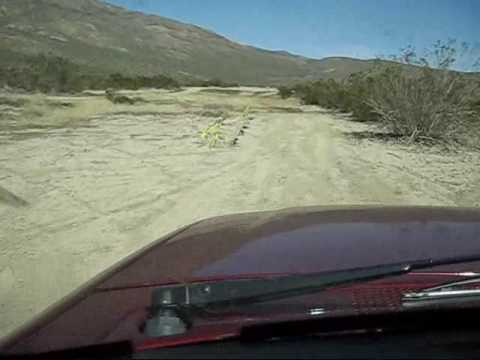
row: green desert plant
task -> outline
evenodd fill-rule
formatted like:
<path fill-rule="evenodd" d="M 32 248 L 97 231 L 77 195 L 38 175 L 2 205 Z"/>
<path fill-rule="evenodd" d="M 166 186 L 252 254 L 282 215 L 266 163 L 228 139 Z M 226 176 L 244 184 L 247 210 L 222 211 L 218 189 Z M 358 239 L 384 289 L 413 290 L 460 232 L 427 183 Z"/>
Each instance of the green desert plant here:
<path fill-rule="evenodd" d="M 213 122 L 200 132 L 200 136 L 203 141 L 211 148 L 217 147 L 225 142 L 225 135 L 223 129 L 223 121 L 219 120 Z"/>

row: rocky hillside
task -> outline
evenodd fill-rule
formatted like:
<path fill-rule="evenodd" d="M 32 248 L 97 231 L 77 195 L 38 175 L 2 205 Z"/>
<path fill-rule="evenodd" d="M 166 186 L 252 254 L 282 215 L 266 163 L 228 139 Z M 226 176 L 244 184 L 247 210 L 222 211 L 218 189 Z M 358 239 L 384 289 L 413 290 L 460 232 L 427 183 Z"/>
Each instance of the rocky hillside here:
<path fill-rule="evenodd" d="M 161 73 L 176 77 L 207 79 L 218 78 L 224 81 L 246 84 L 275 84 L 321 78 L 341 78 L 351 73 L 370 67 L 371 62 L 346 58 L 310 59 L 283 52 L 268 51 L 235 43 L 219 35 L 196 26 L 182 23 L 161 17 L 134 12 L 96 0 L 0 0 L 0 63 L 15 62 L 20 54 L 50 53 L 103 72 L 119 72 L 130 75 L 151 75 Z"/>

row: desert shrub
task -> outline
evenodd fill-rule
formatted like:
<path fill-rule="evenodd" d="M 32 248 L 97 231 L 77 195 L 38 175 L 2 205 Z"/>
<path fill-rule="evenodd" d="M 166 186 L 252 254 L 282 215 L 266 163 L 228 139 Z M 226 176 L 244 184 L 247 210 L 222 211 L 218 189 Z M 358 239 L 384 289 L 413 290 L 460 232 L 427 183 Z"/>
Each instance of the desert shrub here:
<path fill-rule="evenodd" d="M 415 141 L 424 139 L 435 140 L 458 140 L 474 127 L 480 127 L 480 82 L 478 76 L 451 70 L 461 51 L 465 52 L 467 44 L 462 44 L 462 50 L 458 50 L 454 41 L 437 42 L 432 49 L 419 56 L 411 46 L 402 50 L 399 56 L 392 57 L 392 61 L 379 61 L 368 71 L 354 74 L 343 81 L 322 80 L 284 89 L 285 94 L 291 91 L 306 104 L 318 105 L 323 107 L 353 114 L 353 119 L 360 121 L 377 121 L 393 134 Z"/>
<path fill-rule="evenodd" d="M 184 81 L 183 85 L 187 86 L 204 87 L 238 87 L 241 86 L 237 83 L 233 82 L 229 82 L 218 79 L 202 80 L 195 79 L 191 79 L 191 80 Z"/>
<path fill-rule="evenodd" d="M 466 133 L 475 121 L 477 114 L 472 106 L 473 101 L 479 93 L 478 83 L 461 73 L 450 69 L 456 60 L 457 52 L 452 42 L 443 43 L 438 41 L 434 46 L 432 51 L 419 58 L 412 47 L 405 49 L 397 60 L 408 65 L 416 65 L 414 74 L 409 68 L 397 66 L 386 66 L 380 71 L 374 84 L 370 91 L 368 103 L 379 117 L 380 122 L 393 134 L 408 137 L 410 141 L 425 139 L 444 140 L 458 140 L 459 136 Z"/>
<path fill-rule="evenodd" d="M 116 95 L 111 101 L 115 104 L 126 104 L 133 105 L 135 104 L 135 100 L 134 99 L 124 95 Z"/>
<path fill-rule="evenodd" d="M 321 91 L 321 83 L 324 83 L 319 81 L 311 84 L 307 84 L 295 87 L 295 94 L 301 99 L 304 104 L 311 105 L 320 105 L 322 96 Z"/>
<path fill-rule="evenodd" d="M 21 88 L 30 91 L 42 91 L 40 92 L 56 91 L 63 92 L 68 88 L 69 75 L 75 73 L 76 69 L 74 65 L 62 58 L 53 56 L 38 55 L 30 58 L 28 62 L 21 62 L 16 66 L 11 66 L 0 69 L 0 85 L 4 86 L 8 86 L 12 88 Z"/>
<path fill-rule="evenodd" d="M 130 97 L 125 95 L 121 95 L 116 93 L 115 90 L 110 88 L 106 90 L 105 95 L 106 93 L 106 98 L 114 104 L 124 104 L 133 105 L 140 102 L 144 102 L 144 99 L 139 97 Z"/>
<path fill-rule="evenodd" d="M 325 108 L 353 114 L 356 120 L 361 121 L 375 120 L 375 116 L 372 112 L 371 106 L 367 103 L 368 95 L 374 81 L 374 77 L 370 74 L 366 72 L 364 73 L 358 73 L 341 82 L 332 79 L 326 80 L 321 80 L 305 84 L 300 84 L 289 88 L 285 86 L 282 91 L 288 94 L 292 94 L 300 98 L 304 104 L 321 106 Z"/>
<path fill-rule="evenodd" d="M 207 143 L 210 148 L 213 148 L 224 143 L 225 141 L 225 135 L 223 129 L 223 120 L 216 120 L 210 124 L 203 130 L 200 132 L 200 136 L 203 141 Z"/>
<path fill-rule="evenodd" d="M 38 91 L 43 93 L 56 92 L 80 92 L 89 89 L 97 90 L 109 88 L 135 90 L 141 88 L 157 88 L 176 89 L 180 87 L 179 83 L 175 80 L 167 76 L 161 74 L 152 76 L 127 76 L 117 73 L 109 75 L 101 71 L 76 64 L 64 58 L 49 54 L 42 54 L 33 56 L 24 56 L 15 66 L 11 66 L 0 67 L 0 87 L 7 86 L 16 89 L 23 89 L 30 92 Z"/>
<path fill-rule="evenodd" d="M 230 115 L 229 111 L 224 109 L 219 109 L 217 110 L 204 110 L 201 114 L 201 116 L 205 117 L 223 119 L 221 120 L 227 119 Z"/>
<path fill-rule="evenodd" d="M 109 88 L 118 89 L 137 90 L 141 88 L 171 89 L 175 89 L 179 87 L 179 83 L 175 80 L 166 76 L 162 75 L 158 75 L 150 77 L 142 76 L 133 77 L 125 76 L 119 73 L 114 73 L 109 76 L 104 82 L 104 86 Z"/>
<path fill-rule="evenodd" d="M 283 100 L 289 98 L 294 95 L 294 89 L 290 87 L 284 86 L 280 86 L 278 89 L 279 94 Z"/>
<path fill-rule="evenodd" d="M 347 113 L 351 113 L 356 121 L 373 121 L 377 120 L 377 116 L 372 110 L 372 106 L 368 101 L 373 87 L 378 79 L 367 72 L 364 73 L 356 73 L 343 81 L 339 82 L 332 79 L 326 80 L 320 80 L 309 84 L 299 85 L 293 90 L 294 94 L 299 97 L 304 104 L 311 105 L 317 105 L 325 108 Z"/>
<path fill-rule="evenodd" d="M 231 83 L 217 79 L 213 79 L 211 80 L 207 80 L 204 84 L 204 86 L 211 87 L 234 87 L 239 85 L 235 83 Z"/>
<path fill-rule="evenodd" d="M 355 120 L 360 121 L 378 121 L 378 116 L 374 113 L 372 108 L 368 101 L 370 95 L 373 87 L 378 79 L 375 75 L 369 72 L 361 72 L 350 76 L 347 80 L 344 86 L 344 94 L 343 107 L 341 110 L 352 113 Z"/>

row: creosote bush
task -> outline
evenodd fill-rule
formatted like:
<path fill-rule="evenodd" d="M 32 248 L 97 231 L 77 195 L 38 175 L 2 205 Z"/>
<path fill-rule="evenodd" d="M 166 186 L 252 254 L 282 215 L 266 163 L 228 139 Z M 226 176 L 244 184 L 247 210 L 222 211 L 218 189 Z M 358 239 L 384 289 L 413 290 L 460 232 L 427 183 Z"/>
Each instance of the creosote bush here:
<path fill-rule="evenodd" d="M 330 109 L 351 113 L 357 121 L 376 121 L 392 134 L 406 139 L 410 142 L 425 140 L 455 142 L 460 141 L 473 129 L 480 128 L 480 83 L 479 76 L 456 71 L 453 68 L 460 56 L 469 50 L 468 44 L 461 44 L 460 49 L 454 40 L 436 43 L 420 57 L 412 46 L 402 49 L 399 56 L 392 57 L 391 61 L 377 61 L 370 71 L 354 74 L 343 81 L 323 80 L 305 84 L 299 84 L 290 88 L 279 88 L 280 94 L 288 97 L 295 93 L 305 104 L 317 105 Z"/>
<path fill-rule="evenodd" d="M 377 114 L 381 123 L 394 134 L 407 137 L 411 141 L 426 139 L 433 140 L 458 141 L 473 127 L 478 126 L 478 114 L 472 105 L 480 92 L 479 83 L 466 74 L 452 70 L 462 52 L 468 50 L 468 45 L 464 43 L 459 49 L 453 39 L 446 42 L 436 42 L 430 50 L 419 56 L 412 46 L 402 50 L 401 55 L 392 59 L 405 65 L 416 66 L 413 74 L 408 73 L 408 67 L 401 67 L 385 66 L 377 76 L 377 80 L 367 101 L 372 108 L 373 112 Z"/>

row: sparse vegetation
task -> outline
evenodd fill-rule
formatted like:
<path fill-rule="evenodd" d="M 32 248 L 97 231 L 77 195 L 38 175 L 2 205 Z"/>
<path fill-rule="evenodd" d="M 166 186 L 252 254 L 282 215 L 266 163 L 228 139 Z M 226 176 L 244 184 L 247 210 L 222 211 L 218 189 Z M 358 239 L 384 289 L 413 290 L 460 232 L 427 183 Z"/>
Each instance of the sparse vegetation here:
<path fill-rule="evenodd" d="M 450 70 L 457 60 L 460 51 L 455 47 L 455 41 L 437 42 L 430 51 L 419 57 L 414 49 L 410 47 L 403 50 L 400 56 L 394 59 L 404 64 L 419 66 L 418 74 L 409 75 L 404 68 L 398 67 L 394 68 L 390 67 L 385 68 L 378 74 L 378 78 L 367 101 L 374 113 L 378 114 L 379 121 L 393 134 L 408 137 L 409 141 L 425 140 L 457 141 L 473 127 L 478 125 L 478 114 L 472 106 L 473 101 L 479 94 L 480 88 L 478 82 L 459 72 Z"/>
<path fill-rule="evenodd" d="M 304 104 L 321 106 L 328 109 L 337 110 L 343 112 L 352 113 L 357 121 L 370 121 L 375 120 L 375 116 L 372 112 L 371 107 L 365 102 L 369 94 L 374 83 L 374 78 L 371 73 L 358 73 L 350 76 L 342 82 L 338 82 L 332 79 L 326 80 L 319 80 L 314 82 L 303 84 L 298 84 L 292 87 L 283 88 L 279 88 L 280 95 L 284 98 L 295 96 L 301 99 Z"/>
<path fill-rule="evenodd" d="M 20 107 L 24 106 L 27 102 L 27 100 L 22 98 L 16 98 L 5 96 L 0 96 L 0 105 L 8 106 L 17 108 Z"/>
<path fill-rule="evenodd" d="M 124 95 L 117 94 L 115 90 L 110 88 L 106 90 L 106 98 L 111 102 L 114 104 L 120 104 L 133 105 L 137 103 L 144 103 L 145 101 L 143 98 L 139 97 L 131 97 Z"/>
<path fill-rule="evenodd" d="M 294 89 L 286 86 L 280 86 L 278 89 L 280 95 L 282 99 L 285 99 L 290 97 L 294 95 Z"/>
<path fill-rule="evenodd" d="M 61 57 L 50 55 L 41 54 L 34 56 L 24 56 L 22 60 L 17 65 L 0 67 L 0 87 L 9 87 L 15 89 L 22 89 L 29 92 L 33 92 L 52 93 L 50 92 L 71 93 L 80 92 L 88 89 L 97 90 L 110 88 L 115 89 L 121 89 L 136 90 L 142 88 L 175 89 L 179 88 L 179 83 L 175 80 L 169 77 L 162 75 L 158 75 L 150 77 L 142 76 L 131 77 L 116 73 L 109 75 L 90 68 L 78 65 Z"/>
<path fill-rule="evenodd" d="M 44 94 L 38 93 L 31 95 L 14 95 L 6 96 L 6 98 L 11 98 L 13 102 L 17 101 L 23 104 L 17 108 L 14 117 L 15 121 L 11 121 L 0 124 L 0 130 L 41 129 L 62 128 L 80 125 L 86 120 L 100 113 L 107 113 L 115 110 L 112 104 L 104 98 L 100 97 L 91 98 L 87 101 L 73 101 L 69 102 L 50 99 Z"/>
<path fill-rule="evenodd" d="M 132 77 L 128 77 L 118 73 L 114 73 L 104 80 L 103 86 L 108 88 L 119 89 L 137 90 L 143 88 L 170 89 L 175 89 L 179 88 L 179 83 L 175 80 L 166 76 L 162 75 L 158 75 L 151 77 L 142 76 Z"/>
<path fill-rule="evenodd" d="M 0 87 L 6 87 L 24 90 L 28 92 L 57 93 L 75 93 L 87 90 L 119 89 L 136 90 L 144 88 L 165 89 L 175 90 L 180 88 L 180 83 L 173 78 L 160 74 L 153 76 L 129 76 L 119 73 L 107 74 L 103 71 L 85 66 L 81 66 L 64 58 L 50 54 L 40 54 L 32 56 L 23 55 L 21 59 L 14 65 L 6 65 L 0 66 Z M 227 82 L 218 79 L 210 80 L 192 80 L 184 81 L 182 85 L 189 86 L 212 87 L 238 87 L 239 83 Z"/>
<path fill-rule="evenodd" d="M 288 97 L 294 94 L 307 104 L 318 105 L 327 108 L 351 113 L 356 121 L 376 121 L 384 127 L 393 135 L 406 138 L 410 142 L 423 140 L 442 141 L 461 141 L 472 129 L 480 127 L 479 114 L 480 83 L 475 78 L 464 73 L 452 70 L 460 51 L 453 40 L 448 42 L 437 42 L 432 49 L 419 56 L 412 47 L 405 48 L 398 57 L 393 57 L 394 62 L 379 61 L 376 67 L 369 71 L 352 75 L 342 83 L 333 80 L 319 81 L 307 84 L 301 84 L 291 88 L 278 88 L 282 97 Z M 468 45 L 462 44 L 463 49 Z"/>
<path fill-rule="evenodd" d="M 238 87 L 239 85 L 238 83 L 230 82 L 223 81 L 219 79 L 213 79 L 209 80 L 191 80 L 185 83 L 185 85 L 189 86 L 206 87 Z"/>
<path fill-rule="evenodd" d="M 210 148 L 213 148 L 224 143 L 225 141 L 225 135 L 223 129 L 223 125 L 224 125 L 222 120 L 216 120 L 210 124 L 203 130 L 200 132 L 200 136 L 203 141 L 207 143 Z"/>
<path fill-rule="evenodd" d="M 204 117 L 219 118 L 224 119 L 228 117 L 229 116 L 229 112 L 226 110 L 206 110 L 201 113 L 201 115 Z"/>

